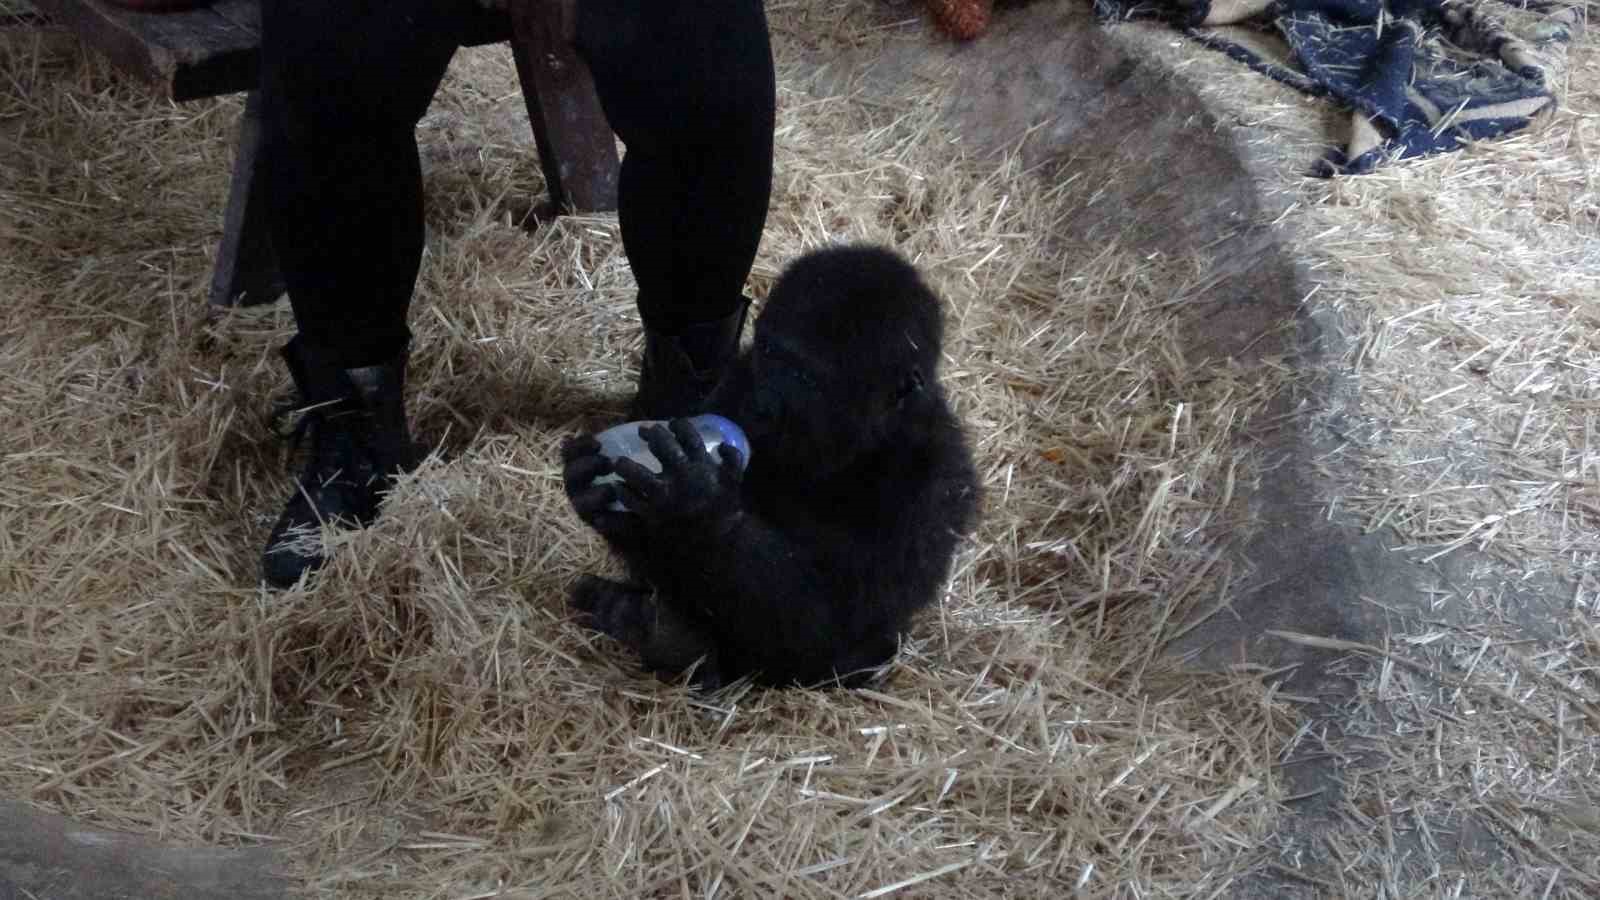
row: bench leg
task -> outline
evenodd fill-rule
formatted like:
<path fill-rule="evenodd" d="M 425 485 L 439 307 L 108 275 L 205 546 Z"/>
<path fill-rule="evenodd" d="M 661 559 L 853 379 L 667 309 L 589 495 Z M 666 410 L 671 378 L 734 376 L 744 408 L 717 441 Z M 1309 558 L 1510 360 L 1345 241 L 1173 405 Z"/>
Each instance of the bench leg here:
<path fill-rule="evenodd" d="M 552 205 L 556 211 L 596 212 L 616 210 L 619 167 L 615 138 L 602 112 L 588 68 L 577 56 L 562 18 L 561 0 L 522 0 L 509 4 L 513 28 L 513 52 Z"/>
<path fill-rule="evenodd" d="M 261 136 L 259 95 L 253 91 L 248 95 L 244 113 L 240 119 L 235 160 L 225 215 L 223 235 L 217 254 L 209 297 L 210 304 L 218 307 L 259 305 L 274 302 L 284 293 L 285 287 L 270 240 L 270 227 L 258 177 Z"/>

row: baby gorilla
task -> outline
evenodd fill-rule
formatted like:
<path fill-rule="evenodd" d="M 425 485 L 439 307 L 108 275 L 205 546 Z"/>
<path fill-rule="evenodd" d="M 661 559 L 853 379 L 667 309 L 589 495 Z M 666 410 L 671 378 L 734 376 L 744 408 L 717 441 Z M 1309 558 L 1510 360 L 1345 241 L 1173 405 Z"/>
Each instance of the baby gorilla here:
<path fill-rule="evenodd" d="M 973 527 L 979 493 L 976 473 L 960 428 L 936 379 L 943 329 L 939 302 L 908 263 L 888 250 L 855 245 L 814 252 L 795 261 L 779 279 L 754 327 L 754 346 L 737 360 L 710 398 L 709 408 L 741 424 L 752 446 L 748 468 L 741 472 L 736 451 L 724 445 L 713 457 L 686 420 L 645 429 L 643 436 L 664 470 L 658 475 L 626 458 L 613 466 L 621 481 L 593 482 L 614 469 L 592 436 L 573 440 L 563 448 L 565 487 L 574 508 L 625 559 L 633 581 L 627 584 L 584 575 L 571 598 L 588 625 L 639 651 L 646 667 L 665 678 L 700 662 L 693 681 L 706 689 L 746 675 L 767 685 L 857 684 L 892 659 L 912 614 L 933 599 L 947 577 L 955 546 Z M 629 512 L 609 508 L 619 498 Z"/>

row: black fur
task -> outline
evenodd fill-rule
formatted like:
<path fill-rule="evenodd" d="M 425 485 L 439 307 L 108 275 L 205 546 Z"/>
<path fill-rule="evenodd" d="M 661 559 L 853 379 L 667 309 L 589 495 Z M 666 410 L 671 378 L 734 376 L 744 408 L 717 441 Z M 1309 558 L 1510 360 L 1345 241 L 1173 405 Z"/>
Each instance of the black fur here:
<path fill-rule="evenodd" d="M 912 614 L 936 597 L 959 541 L 974 525 L 979 489 L 969 451 L 936 377 L 943 331 L 939 302 L 910 265 L 890 251 L 872 247 L 841 247 L 811 253 L 794 262 L 776 284 L 756 325 L 754 347 L 740 357 L 712 397 L 710 407 L 742 425 L 753 450 L 742 478 L 731 451 L 716 459 L 706 454 L 686 422 L 645 434 L 665 470 L 658 476 L 626 460 L 615 465 L 622 484 L 592 485 L 593 478 L 613 470 L 591 437 L 573 440 L 563 450 L 567 491 L 576 511 L 624 557 L 635 581 L 629 585 L 586 575 L 572 595 L 587 624 L 639 651 L 647 668 L 666 676 L 700 662 L 694 681 L 709 688 L 748 674 L 770 685 L 854 683 L 891 660 Z M 606 510 L 620 496 L 630 513 Z"/>

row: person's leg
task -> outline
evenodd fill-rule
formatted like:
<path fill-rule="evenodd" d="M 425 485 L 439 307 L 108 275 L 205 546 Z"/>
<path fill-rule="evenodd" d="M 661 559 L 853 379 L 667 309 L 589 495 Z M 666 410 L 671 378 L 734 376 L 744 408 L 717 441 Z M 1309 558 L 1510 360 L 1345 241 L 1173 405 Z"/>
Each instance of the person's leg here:
<path fill-rule="evenodd" d="M 674 415 L 694 412 L 736 349 L 745 307 L 742 290 L 759 245 L 769 202 L 772 174 L 775 83 L 767 24 L 761 0 L 732 0 L 713 4 L 690 0 L 578 0 L 577 45 L 593 74 L 603 110 L 626 148 L 619 184 L 619 216 L 627 257 L 639 287 L 638 306 L 647 334 L 637 415 Z"/>
<path fill-rule="evenodd" d="M 263 562 L 264 580 L 285 587 L 324 561 L 318 537 L 322 523 L 369 524 L 394 473 L 415 463 L 402 401 L 408 332 L 405 318 L 420 262 L 423 239 L 422 183 L 414 132 L 456 47 L 451 12 L 462 0 L 264 0 L 262 11 L 261 89 L 264 133 L 262 161 L 274 248 L 287 285 L 298 333 L 283 352 L 307 410 L 303 423 L 310 437 L 309 462 L 271 535 Z"/>
<path fill-rule="evenodd" d="M 449 13 L 462 0 L 265 0 L 262 10 L 261 83 L 264 133 L 262 161 L 276 249 L 302 341 L 348 368 L 373 364 L 401 352 L 408 338 L 405 319 L 421 256 L 423 236 L 422 182 L 414 129 L 429 104 L 456 46 Z"/>

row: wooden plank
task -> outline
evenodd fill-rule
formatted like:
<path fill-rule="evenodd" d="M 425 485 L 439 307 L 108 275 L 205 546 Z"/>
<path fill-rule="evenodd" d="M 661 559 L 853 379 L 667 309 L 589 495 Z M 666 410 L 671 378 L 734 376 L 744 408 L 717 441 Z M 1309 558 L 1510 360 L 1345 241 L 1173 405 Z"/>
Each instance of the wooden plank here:
<path fill-rule="evenodd" d="M 245 110 L 240 119 L 235 159 L 224 220 L 224 231 L 218 247 L 209 298 L 211 305 L 216 307 L 261 305 L 274 302 L 286 289 L 271 242 L 270 225 L 264 199 L 261 195 L 262 181 L 258 174 L 261 137 L 260 93 L 252 91 L 248 96 Z"/>
<path fill-rule="evenodd" d="M 261 0 L 213 0 L 209 8 L 220 17 L 252 36 L 253 40 L 258 44 L 261 31 L 261 18 L 260 14 Z"/>
<path fill-rule="evenodd" d="M 247 28 L 245 23 L 260 22 L 255 0 L 219 0 L 211 6 L 184 12 L 143 13 L 113 8 L 93 0 L 31 0 L 37 8 L 55 22 L 79 35 L 80 39 L 122 69 L 150 83 L 158 92 L 178 102 L 253 89 L 257 80 L 259 28 Z"/>
<path fill-rule="evenodd" d="M 619 169 L 616 140 L 600 106 L 589 70 L 578 56 L 573 45 L 574 12 L 569 0 L 511 0 L 509 5 L 513 32 L 513 51 L 552 204 L 557 212 L 570 208 L 580 212 L 616 210 Z"/>
<path fill-rule="evenodd" d="M 283 872 L 289 863 L 288 855 L 269 847 L 176 846 L 131 833 L 107 831 L 14 801 L 0 801 L 0 897 L 60 900 L 107 900 L 111 898 L 182 898 L 186 900 L 286 900 L 298 893 Z"/>

